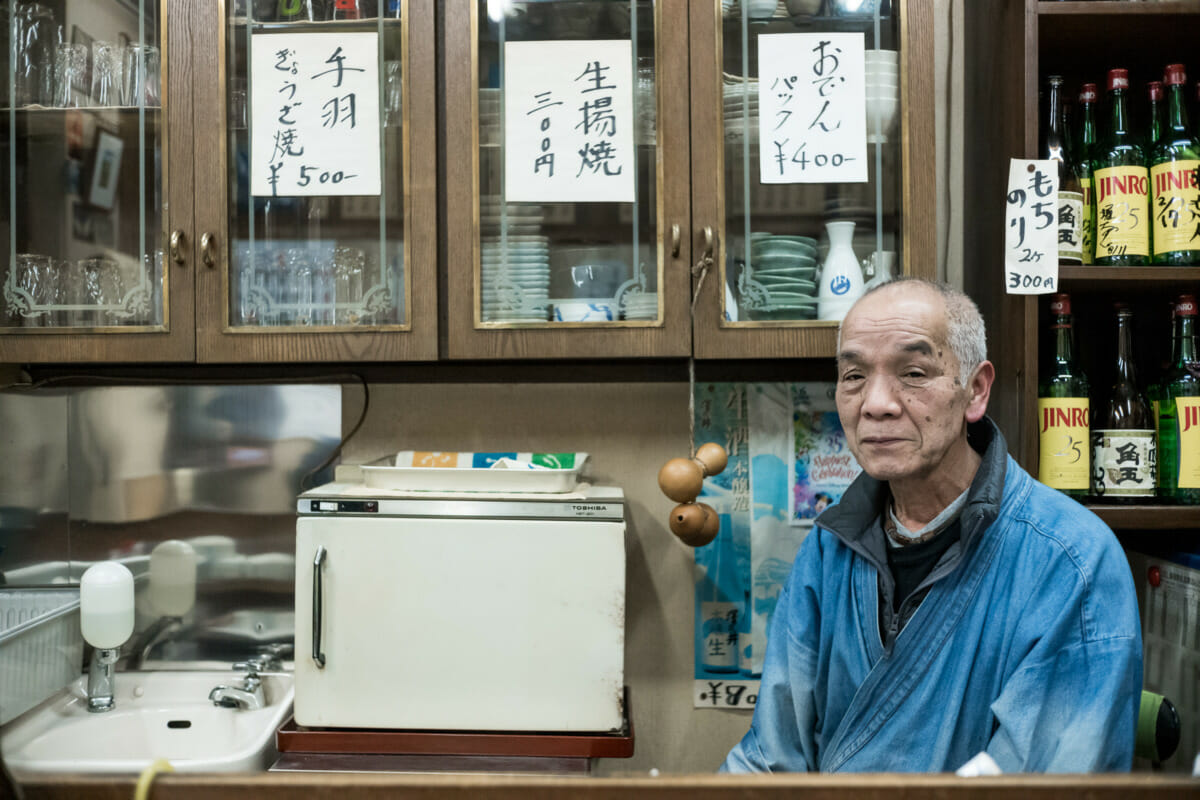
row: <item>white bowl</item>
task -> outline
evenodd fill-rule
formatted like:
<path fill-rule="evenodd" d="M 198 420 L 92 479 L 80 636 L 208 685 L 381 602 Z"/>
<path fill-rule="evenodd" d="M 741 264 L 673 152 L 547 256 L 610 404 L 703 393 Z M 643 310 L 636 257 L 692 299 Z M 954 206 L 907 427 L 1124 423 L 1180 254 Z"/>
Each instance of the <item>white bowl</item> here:
<path fill-rule="evenodd" d="M 566 300 L 558 300 L 552 301 L 554 305 L 553 314 L 553 320 L 561 322 L 605 322 L 617 319 L 617 309 L 613 298 L 577 298 Z"/>

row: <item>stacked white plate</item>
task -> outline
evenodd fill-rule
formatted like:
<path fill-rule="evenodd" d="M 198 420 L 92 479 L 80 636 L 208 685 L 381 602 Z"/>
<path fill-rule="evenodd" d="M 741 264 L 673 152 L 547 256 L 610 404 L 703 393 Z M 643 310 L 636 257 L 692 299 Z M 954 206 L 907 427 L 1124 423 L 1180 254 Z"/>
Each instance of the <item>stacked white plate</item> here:
<path fill-rule="evenodd" d="M 503 121 L 501 113 L 500 92 L 499 88 L 480 88 L 479 93 L 479 138 L 481 144 L 499 144 Z"/>
<path fill-rule="evenodd" d="M 758 79 L 749 79 L 744 82 L 739 78 L 735 83 L 727 80 L 723 84 L 723 107 L 724 127 L 726 138 L 743 138 L 748 130 L 750 140 L 757 140 L 758 134 L 759 114 Z M 744 117 L 743 111 L 748 110 L 748 119 Z"/>
<path fill-rule="evenodd" d="M 500 237 L 502 222 L 508 235 L 523 235 L 540 234 L 544 217 L 544 209 L 540 204 L 514 203 L 504 203 L 495 196 L 488 195 L 480 198 L 480 233 L 483 238 L 496 238 Z"/>
<path fill-rule="evenodd" d="M 483 321 L 504 322 L 545 322 L 548 318 L 548 290 L 550 281 L 548 236 L 533 234 L 508 235 L 503 241 L 498 237 L 484 237 L 481 244 L 481 317 Z"/>
<path fill-rule="evenodd" d="M 658 316 L 658 297 L 656 292 L 629 292 L 624 295 L 624 320 L 656 320 Z"/>

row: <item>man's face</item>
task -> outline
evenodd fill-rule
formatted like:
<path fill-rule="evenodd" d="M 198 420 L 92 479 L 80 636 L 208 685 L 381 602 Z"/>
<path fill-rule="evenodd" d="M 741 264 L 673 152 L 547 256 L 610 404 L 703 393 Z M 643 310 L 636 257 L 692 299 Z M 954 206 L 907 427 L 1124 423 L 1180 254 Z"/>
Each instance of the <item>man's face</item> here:
<path fill-rule="evenodd" d="M 875 479 L 887 481 L 932 478 L 954 447 L 966 447 L 965 422 L 981 419 L 986 407 L 988 385 L 980 393 L 975 391 L 978 380 L 968 380 L 968 387 L 960 386 L 960 365 L 948 345 L 943 299 L 935 290 L 915 284 L 898 284 L 865 297 L 847 316 L 842 326 L 841 347 L 838 356 L 837 408 L 851 451 L 865 471 Z"/>

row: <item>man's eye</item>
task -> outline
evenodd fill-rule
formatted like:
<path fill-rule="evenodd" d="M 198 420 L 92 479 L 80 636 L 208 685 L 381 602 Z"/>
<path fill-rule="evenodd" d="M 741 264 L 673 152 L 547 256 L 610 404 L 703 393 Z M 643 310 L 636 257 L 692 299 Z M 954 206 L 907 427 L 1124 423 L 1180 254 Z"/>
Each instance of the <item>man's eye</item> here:
<path fill-rule="evenodd" d="M 861 374 L 855 373 L 847 373 L 841 377 L 841 381 L 844 383 L 856 381 L 862 378 Z"/>

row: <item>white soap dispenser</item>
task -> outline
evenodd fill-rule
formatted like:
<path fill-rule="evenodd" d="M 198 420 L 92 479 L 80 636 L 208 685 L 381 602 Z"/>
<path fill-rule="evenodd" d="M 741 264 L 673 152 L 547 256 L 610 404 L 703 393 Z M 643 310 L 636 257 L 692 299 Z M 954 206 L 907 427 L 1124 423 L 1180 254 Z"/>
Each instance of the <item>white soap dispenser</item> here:
<path fill-rule="evenodd" d="M 88 679 L 88 711 L 102 712 L 113 709 L 113 668 L 120 655 L 119 647 L 131 636 L 134 625 L 134 580 L 128 568 L 116 562 L 101 562 L 87 569 L 82 576 L 80 586 L 81 635 L 94 649 Z"/>

